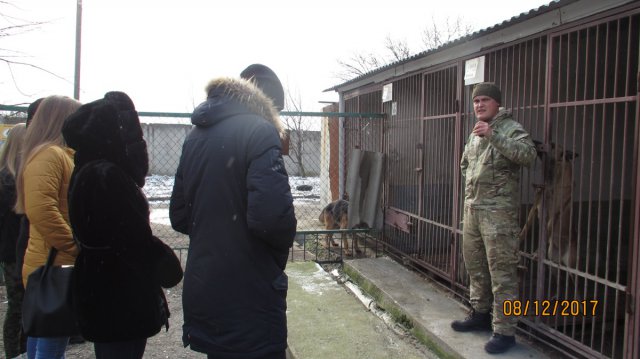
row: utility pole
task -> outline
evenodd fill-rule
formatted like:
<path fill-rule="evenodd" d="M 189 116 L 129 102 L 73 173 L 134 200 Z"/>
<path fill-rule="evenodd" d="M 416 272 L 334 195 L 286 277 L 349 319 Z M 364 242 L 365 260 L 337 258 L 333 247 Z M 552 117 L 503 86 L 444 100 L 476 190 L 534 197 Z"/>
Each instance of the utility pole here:
<path fill-rule="evenodd" d="M 82 10 L 82 0 L 77 0 L 76 26 L 76 37 L 75 60 L 75 64 L 74 87 L 74 99 L 79 100 L 80 92 L 80 85 L 81 51 L 81 44 Z"/>

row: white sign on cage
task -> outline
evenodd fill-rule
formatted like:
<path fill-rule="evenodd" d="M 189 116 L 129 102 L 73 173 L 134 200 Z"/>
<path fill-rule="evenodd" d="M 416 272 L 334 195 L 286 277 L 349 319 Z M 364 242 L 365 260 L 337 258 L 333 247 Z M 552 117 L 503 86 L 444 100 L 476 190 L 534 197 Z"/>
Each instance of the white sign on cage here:
<path fill-rule="evenodd" d="M 485 56 L 475 58 L 465 61 L 465 66 L 464 75 L 465 85 L 470 85 L 482 82 L 484 82 L 484 72 Z"/>
<path fill-rule="evenodd" d="M 384 84 L 382 91 L 382 103 L 387 102 L 392 100 L 392 83 L 390 83 L 385 85 Z"/>

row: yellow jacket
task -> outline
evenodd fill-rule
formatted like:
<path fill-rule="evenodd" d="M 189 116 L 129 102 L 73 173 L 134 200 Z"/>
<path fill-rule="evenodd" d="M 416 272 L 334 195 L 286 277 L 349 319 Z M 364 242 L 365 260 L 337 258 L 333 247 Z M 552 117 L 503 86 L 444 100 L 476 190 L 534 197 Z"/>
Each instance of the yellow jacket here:
<path fill-rule="evenodd" d="M 74 166 L 73 157 L 74 152 L 71 148 L 51 145 L 41 150 L 27 162 L 24 171 L 24 183 L 25 213 L 30 222 L 30 235 L 22 269 L 24 284 L 26 284 L 29 274 L 45 263 L 52 246 L 58 249 L 54 265 L 70 265 L 74 264 L 78 251 L 72 235 L 68 213 L 68 188 Z"/>

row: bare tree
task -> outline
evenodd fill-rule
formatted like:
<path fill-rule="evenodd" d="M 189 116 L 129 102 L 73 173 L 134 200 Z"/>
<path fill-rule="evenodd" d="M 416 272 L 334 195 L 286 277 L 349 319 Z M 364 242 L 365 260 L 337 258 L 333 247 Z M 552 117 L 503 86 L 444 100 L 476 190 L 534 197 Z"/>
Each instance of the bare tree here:
<path fill-rule="evenodd" d="M 410 48 L 405 40 L 400 40 L 391 38 L 388 34 L 385 40 L 385 49 L 389 51 L 391 55 L 388 57 L 389 61 L 393 62 L 402 60 L 410 56 L 411 52 Z"/>
<path fill-rule="evenodd" d="M 435 19 L 432 18 L 431 24 L 423 30 L 422 38 L 424 50 L 428 50 L 437 48 L 444 44 L 461 37 L 471 34 L 473 31 L 473 27 L 469 24 L 465 23 L 460 17 L 453 19 L 446 17 L 443 23 L 438 24 Z"/>
<path fill-rule="evenodd" d="M 410 56 L 411 52 L 406 40 L 393 39 L 390 35 L 387 35 L 384 44 L 385 53 L 381 55 L 373 53 L 363 54 L 355 54 L 347 60 L 338 60 L 338 63 L 341 67 L 341 71 L 335 75 L 339 78 L 344 81 L 363 75 L 378 68 L 393 62 L 399 61 Z"/>
<path fill-rule="evenodd" d="M 17 8 L 12 2 L 0 0 L 0 40 L 12 36 L 17 36 L 32 31 L 37 30 L 47 22 L 30 21 L 13 16 L 9 14 L 9 8 Z M 20 89 L 12 67 L 17 66 L 30 67 L 49 74 L 57 78 L 67 81 L 66 79 L 42 67 L 25 60 L 27 55 L 11 49 L 0 47 L 0 62 L 4 62 L 7 66 L 14 86 L 21 94 L 26 95 Z"/>
<path fill-rule="evenodd" d="M 338 64 L 342 67 L 342 71 L 335 75 L 340 79 L 345 81 L 365 74 L 386 64 L 379 56 L 372 53 L 367 54 L 355 54 L 347 60 L 338 60 Z"/>
<path fill-rule="evenodd" d="M 422 38 L 423 46 L 416 51 L 412 51 L 406 40 L 393 39 L 389 34 L 385 39 L 383 53 L 370 53 L 362 54 L 356 53 L 346 60 L 337 59 L 341 69 L 335 76 L 340 80 L 347 81 L 370 72 L 391 63 L 403 60 L 420 51 L 424 51 L 438 47 L 457 38 L 468 35 L 473 31 L 473 27 L 458 17 L 453 20 L 446 18 L 443 24 L 437 23 L 434 18 L 429 25 L 423 31 Z"/>
<path fill-rule="evenodd" d="M 294 115 L 292 116 L 282 116 L 281 118 L 285 127 L 289 133 L 289 156 L 291 160 L 298 168 L 299 175 L 303 177 L 307 177 L 307 170 L 305 166 L 304 156 L 304 149 L 306 132 L 310 130 L 311 122 L 299 115 Z M 286 111 L 295 112 L 303 112 L 301 107 L 302 101 L 299 93 L 293 94 L 288 90 L 287 91 Z"/>

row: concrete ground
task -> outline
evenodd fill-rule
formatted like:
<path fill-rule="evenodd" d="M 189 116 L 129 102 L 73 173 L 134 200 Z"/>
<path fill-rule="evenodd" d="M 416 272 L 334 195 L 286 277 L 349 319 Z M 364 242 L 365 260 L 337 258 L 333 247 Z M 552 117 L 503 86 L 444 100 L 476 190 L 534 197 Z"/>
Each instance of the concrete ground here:
<path fill-rule="evenodd" d="M 465 319 L 467 311 L 463 306 L 429 282 L 389 258 L 381 257 L 350 260 L 344 262 L 344 271 L 365 292 L 375 299 L 377 305 L 382 307 L 411 329 L 411 333 L 440 357 L 445 358 L 496 358 L 496 355 L 490 355 L 484 351 L 484 345 L 490 337 L 491 332 L 471 333 L 459 333 L 452 330 L 450 324 L 453 319 Z M 517 337 L 517 345 L 506 353 L 497 356 L 501 358 L 549 358 L 546 354 L 532 347 L 523 340 Z"/>
<path fill-rule="evenodd" d="M 452 319 L 465 317 L 466 310 L 454 300 L 425 280 L 392 260 L 384 257 L 356 259 L 345 261 L 343 268 L 349 280 L 344 283 L 344 277 L 338 278 L 326 272 L 314 262 L 297 261 L 288 263 L 286 271 L 289 277 L 288 308 L 288 338 L 289 348 L 288 359 L 323 359 L 327 358 L 346 359 L 496 358 L 485 353 L 483 347 L 491 333 L 462 334 L 452 331 L 449 326 Z M 170 328 L 149 339 L 144 358 L 204 358 L 204 355 L 182 347 L 182 320 L 181 285 L 167 291 L 167 297 L 172 315 Z M 498 358 L 549 358 L 545 355 L 520 340 L 517 346 Z M 65 356 L 70 359 L 93 358 L 93 344 L 87 343 L 69 346 Z M 0 323 L 4 318 L 6 300 L 4 296 L 4 287 L 0 287 Z"/>
<path fill-rule="evenodd" d="M 318 265 L 313 262 L 294 262 L 288 263 L 286 271 L 289 277 L 288 306 L 288 331 L 289 357 L 299 359 L 324 359 L 328 358 L 347 359 L 399 359 L 438 358 L 410 336 L 398 330 L 393 330 L 393 323 L 388 324 L 368 310 L 357 298 Z"/>

